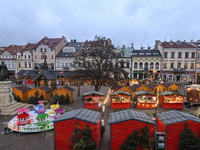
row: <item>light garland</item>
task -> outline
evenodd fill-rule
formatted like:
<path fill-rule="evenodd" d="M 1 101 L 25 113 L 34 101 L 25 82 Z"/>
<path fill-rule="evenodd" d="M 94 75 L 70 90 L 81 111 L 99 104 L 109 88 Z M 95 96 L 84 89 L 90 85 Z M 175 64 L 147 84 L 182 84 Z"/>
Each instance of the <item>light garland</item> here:
<path fill-rule="evenodd" d="M 109 89 L 108 93 L 105 100 L 103 104 L 106 104 L 108 101 L 111 89 Z"/>

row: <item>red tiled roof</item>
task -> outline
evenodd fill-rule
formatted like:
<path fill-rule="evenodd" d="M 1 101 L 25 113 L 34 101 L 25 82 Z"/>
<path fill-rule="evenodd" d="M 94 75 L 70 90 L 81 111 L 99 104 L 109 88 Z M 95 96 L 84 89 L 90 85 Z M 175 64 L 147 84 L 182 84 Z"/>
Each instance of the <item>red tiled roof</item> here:
<path fill-rule="evenodd" d="M 30 90 L 31 88 L 24 85 L 20 85 L 22 86 L 12 87 L 19 90 L 23 92 Z"/>
<path fill-rule="evenodd" d="M 146 87 L 153 89 L 158 86 L 160 85 L 156 84 L 150 83 L 151 84 L 147 84 Z"/>
<path fill-rule="evenodd" d="M 36 87 L 46 92 L 50 92 L 51 90 L 51 89 L 45 86 L 38 86 L 40 87 Z"/>
<path fill-rule="evenodd" d="M 74 91 L 76 90 L 66 85 L 61 88 L 63 88 L 73 92 Z"/>
<path fill-rule="evenodd" d="M 45 45 L 49 46 L 50 48 L 54 48 L 62 41 L 64 37 L 62 38 L 50 38 L 44 37 L 43 39 L 38 42 L 34 48 L 36 48 L 42 44 Z"/>
<path fill-rule="evenodd" d="M 160 85 L 164 85 L 163 86 L 168 88 L 169 87 L 174 84 L 170 83 L 163 83 Z"/>
<path fill-rule="evenodd" d="M 135 90 L 141 87 L 143 85 L 135 84 L 134 85 L 129 87 L 134 90 Z"/>
<path fill-rule="evenodd" d="M 23 50 L 24 46 L 12 45 L 9 46 L 1 52 L 1 54 L 6 51 L 10 53 L 12 55 L 16 55 L 17 52 L 21 52 Z"/>
<path fill-rule="evenodd" d="M 118 85 L 117 85 L 111 89 L 114 90 L 115 90 L 115 91 L 120 89 L 124 86 Z"/>
<path fill-rule="evenodd" d="M 29 50 L 30 50 L 31 53 L 33 49 L 36 45 L 37 44 L 34 44 L 28 43 L 22 51 L 23 52 Z"/>
<path fill-rule="evenodd" d="M 187 42 L 181 42 L 179 43 L 171 41 L 172 42 L 162 42 L 161 46 L 164 48 L 197 48 L 197 45 L 194 43 L 190 43 L 190 44 Z"/>

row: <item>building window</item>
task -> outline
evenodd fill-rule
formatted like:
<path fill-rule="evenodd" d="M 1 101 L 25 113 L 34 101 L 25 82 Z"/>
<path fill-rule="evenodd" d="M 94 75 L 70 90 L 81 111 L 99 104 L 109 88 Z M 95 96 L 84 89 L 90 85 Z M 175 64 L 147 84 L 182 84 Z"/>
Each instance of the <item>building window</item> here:
<path fill-rule="evenodd" d="M 170 66 L 171 69 L 175 68 L 174 67 L 174 63 L 171 63 Z"/>
<path fill-rule="evenodd" d="M 20 59 L 20 55 L 18 55 L 18 59 Z"/>
<path fill-rule="evenodd" d="M 25 68 L 27 68 L 27 63 L 24 63 Z"/>
<path fill-rule="evenodd" d="M 70 67 L 72 67 L 72 63 L 70 61 L 69 66 Z"/>
<path fill-rule="evenodd" d="M 36 60 L 36 56 L 35 54 L 35 58 Z"/>
<path fill-rule="evenodd" d="M 139 64 L 139 69 L 143 69 L 143 63 L 141 61 Z"/>
<path fill-rule="evenodd" d="M 185 54 L 185 58 L 188 58 L 189 53 L 187 51 Z"/>
<path fill-rule="evenodd" d="M 158 62 L 154 65 L 156 65 L 156 69 L 159 69 L 159 63 Z"/>
<path fill-rule="evenodd" d="M 40 52 L 43 52 L 43 49 L 41 47 Z"/>
<path fill-rule="evenodd" d="M 8 64 L 8 68 L 10 68 L 10 64 Z"/>
<path fill-rule="evenodd" d="M 167 68 L 167 63 L 164 63 L 164 68 Z"/>
<path fill-rule="evenodd" d="M 200 64 L 197 64 L 197 68 L 199 71 L 200 68 Z"/>
<path fill-rule="evenodd" d="M 174 58 L 174 52 L 171 52 L 171 58 Z"/>
<path fill-rule="evenodd" d="M 51 52 L 53 52 L 53 49 L 51 49 Z"/>
<path fill-rule="evenodd" d="M 44 48 L 44 52 L 47 52 L 46 48 Z"/>
<path fill-rule="evenodd" d="M 14 65 L 15 64 L 12 64 L 12 68 L 15 68 Z"/>
<path fill-rule="evenodd" d="M 150 69 L 153 69 L 154 65 L 154 63 L 152 61 L 150 64 Z"/>
<path fill-rule="evenodd" d="M 24 55 L 24 59 L 26 59 L 26 55 Z"/>
<path fill-rule="evenodd" d="M 134 69 L 137 69 L 137 62 L 135 62 L 134 65 Z"/>
<path fill-rule="evenodd" d="M 61 66 L 62 67 L 64 67 L 64 63 L 62 61 Z"/>
<path fill-rule="evenodd" d="M 60 67 L 60 63 L 58 61 L 57 66 L 58 67 Z"/>
<path fill-rule="evenodd" d="M 28 59 L 30 59 L 30 55 L 28 55 Z"/>
<path fill-rule="evenodd" d="M 33 51 L 36 52 L 36 49 Z"/>
<path fill-rule="evenodd" d="M 182 52 L 178 52 L 178 58 L 181 58 L 182 56 Z"/>
<path fill-rule="evenodd" d="M 66 67 L 68 67 L 68 63 L 66 61 L 65 66 Z"/>
<path fill-rule="evenodd" d="M 29 68 L 31 68 L 31 63 L 29 63 Z"/>
<path fill-rule="evenodd" d="M 192 52 L 192 58 L 195 58 L 195 52 Z"/>
<path fill-rule="evenodd" d="M 53 55 L 51 55 L 51 59 L 53 59 Z"/>
<path fill-rule="evenodd" d="M 181 63 L 178 63 L 177 66 L 177 68 L 181 68 Z"/>
<path fill-rule="evenodd" d="M 184 65 L 185 70 L 186 69 L 188 68 L 188 64 L 186 62 Z"/>
<path fill-rule="evenodd" d="M 200 54 L 198 54 L 198 59 L 200 59 Z"/>
<path fill-rule="evenodd" d="M 127 62 L 127 68 L 129 68 L 129 62 Z"/>
<path fill-rule="evenodd" d="M 164 52 L 164 58 L 167 58 L 168 53 L 166 52 Z"/>
<path fill-rule="evenodd" d="M 21 68 L 21 64 L 19 62 L 18 67 Z"/>
<path fill-rule="evenodd" d="M 194 63 L 191 63 L 191 69 L 194 69 Z"/>

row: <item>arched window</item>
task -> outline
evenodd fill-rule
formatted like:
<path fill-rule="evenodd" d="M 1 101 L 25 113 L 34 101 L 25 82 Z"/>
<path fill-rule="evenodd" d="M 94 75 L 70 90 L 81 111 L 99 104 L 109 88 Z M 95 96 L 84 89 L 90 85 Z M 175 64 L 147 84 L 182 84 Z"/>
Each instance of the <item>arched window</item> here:
<path fill-rule="evenodd" d="M 31 68 L 31 63 L 29 63 L 29 68 Z"/>
<path fill-rule="evenodd" d="M 138 69 L 137 68 L 138 63 L 136 61 L 134 64 L 134 69 Z"/>
<path fill-rule="evenodd" d="M 24 63 L 25 68 L 27 68 L 27 63 Z"/>
<path fill-rule="evenodd" d="M 143 69 L 143 63 L 141 61 L 139 64 L 139 69 Z"/>
<path fill-rule="evenodd" d="M 150 64 L 150 69 L 153 69 L 154 67 L 154 63 L 152 61 Z"/>
<path fill-rule="evenodd" d="M 156 66 L 156 69 L 159 69 L 159 63 L 157 61 L 155 68 Z"/>
<path fill-rule="evenodd" d="M 19 62 L 18 67 L 21 68 L 21 63 L 20 64 Z"/>
<path fill-rule="evenodd" d="M 148 69 L 148 63 L 146 61 L 144 68 L 145 66 L 145 69 Z"/>

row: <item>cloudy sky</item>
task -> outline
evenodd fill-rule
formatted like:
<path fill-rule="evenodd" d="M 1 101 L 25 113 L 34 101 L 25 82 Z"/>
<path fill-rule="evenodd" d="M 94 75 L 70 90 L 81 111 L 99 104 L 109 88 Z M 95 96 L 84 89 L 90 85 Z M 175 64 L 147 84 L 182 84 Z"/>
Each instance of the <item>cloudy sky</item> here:
<path fill-rule="evenodd" d="M 28 43 L 36 43 L 41 39 L 46 36 L 50 38 L 60 38 L 63 34 L 69 42 L 72 39 L 77 39 L 77 41 L 84 42 L 86 39 L 93 40 L 95 35 L 104 36 L 111 39 L 115 46 L 125 45 L 129 47 L 133 41 L 135 49 L 139 49 L 141 45 L 145 47 L 149 46 L 153 47 L 155 43 L 155 40 L 168 41 L 171 39 L 175 41 L 178 40 L 185 40 L 190 41 L 192 38 L 195 42 L 200 39 L 200 22 L 199 18 L 200 14 L 199 8 L 200 4 L 200 0 L 194 0 L 190 1 L 186 0 L 1 0 L 0 9 L 0 46 L 8 46 L 12 44 L 19 45 L 25 45 Z"/>

